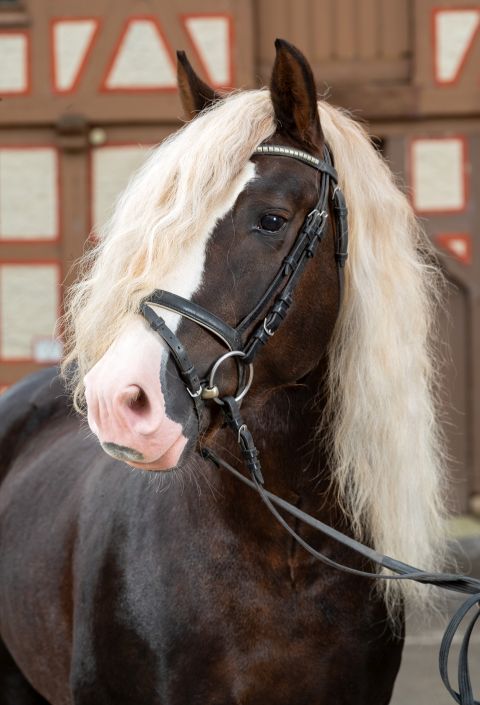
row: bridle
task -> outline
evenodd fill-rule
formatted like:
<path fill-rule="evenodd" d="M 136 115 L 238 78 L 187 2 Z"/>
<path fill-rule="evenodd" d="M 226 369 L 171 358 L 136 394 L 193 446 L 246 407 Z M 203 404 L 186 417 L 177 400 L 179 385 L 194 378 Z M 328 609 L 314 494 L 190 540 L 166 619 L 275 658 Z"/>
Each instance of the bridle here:
<path fill-rule="evenodd" d="M 165 290 L 156 290 L 141 303 L 141 312 L 153 330 L 160 335 L 168 347 L 194 404 L 200 429 L 202 425 L 202 405 L 210 399 L 222 406 L 226 423 L 236 434 L 245 463 L 251 475 L 250 480 L 208 448 L 201 449 L 203 457 L 229 472 L 240 481 L 257 491 L 266 506 L 280 524 L 303 548 L 320 561 L 344 572 L 374 579 L 395 580 L 413 580 L 469 595 L 453 616 L 444 634 L 439 655 L 440 674 L 447 690 L 459 705 L 480 705 L 474 698 L 469 671 L 468 650 L 472 630 L 480 616 L 480 581 L 467 576 L 429 573 L 382 554 L 316 519 L 265 489 L 258 454 L 251 434 L 241 416 L 240 405 L 252 383 L 254 358 L 282 324 L 292 303 L 294 291 L 308 260 L 313 257 L 324 235 L 329 211 L 328 200 L 333 199 L 334 226 L 336 243 L 335 256 L 339 280 L 340 302 L 343 294 L 343 272 L 348 253 L 347 209 L 328 147 L 323 148 L 323 160 L 300 150 L 279 145 L 260 145 L 253 154 L 293 158 L 318 170 L 322 175 L 318 202 L 306 218 L 279 270 L 254 308 L 234 328 L 200 305 Z M 151 306 L 159 307 L 178 314 L 194 322 L 222 341 L 229 350 L 212 364 L 206 379 L 201 380 L 183 344 Z M 310 546 L 286 521 L 277 507 L 359 554 L 363 557 L 394 574 L 382 574 L 360 570 L 340 564 Z M 222 396 L 215 382 L 217 372 L 223 362 L 230 358 L 236 359 L 239 379 L 235 396 Z M 464 617 L 476 608 L 465 631 L 459 655 L 458 672 L 458 692 L 451 686 L 448 673 L 449 654 L 453 641 Z"/>
<path fill-rule="evenodd" d="M 320 172 L 321 178 L 318 202 L 306 217 L 288 254 L 284 259 L 280 268 L 253 309 L 234 327 L 202 306 L 168 291 L 156 290 L 142 302 L 141 311 L 153 330 L 160 335 L 169 348 L 185 386 L 193 401 L 197 415 L 199 428 L 202 428 L 202 403 L 210 399 L 223 407 L 227 424 L 234 430 L 249 470 L 254 473 L 259 482 L 263 482 L 259 460 L 251 435 L 240 414 L 240 404 L 250 388 L 253 378 L 253 361 L 259 351 L 277 331 L 284 320 L 292 303 L 295 289 L 308 261 L 312 259 L 325 233 L 329 210 L 329 197 L 333 202 L 334 224 L 336 245 L 335 252 L 341 300 L 343 289 L 343 272 L 348 253 L 347 210 L 343 194 L 338 185 L 338 178 L 328 147 L 323 147 L 323 160 L 301 150 L 280 145 L 265 144 L 256 148 L 252 154 L 291 158 L 299 161 Z M 159 307 L 178 314 L 196 323 L 220 340 L 229 349 L 211 365 L 206 379 L 201 380 L 183 344 L 151 306 Z M 235 395 L 222 395 L 215 382 L 217 373 L 224 361 L 231 358 L 237 362 L 238 385 Z"/>

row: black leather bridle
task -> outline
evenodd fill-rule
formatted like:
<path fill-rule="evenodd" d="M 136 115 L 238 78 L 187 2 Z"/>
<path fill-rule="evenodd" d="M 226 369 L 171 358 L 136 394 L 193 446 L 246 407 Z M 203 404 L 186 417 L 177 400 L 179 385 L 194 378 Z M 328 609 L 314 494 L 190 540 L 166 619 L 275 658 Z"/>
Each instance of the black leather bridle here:
<path fill-rule="evenodd" d="M 229 472 L 239 480 L 258 492 L 263 502 L 276 519 L 306 551 L 325 564 L 348 573 L 374 579 L 395 580 L 411 580 L 470 595 L 453 616 L 444 634 L 439 655 L 440 674 L 447 690 L 459 705 L 480 705 L 474 698 L 469 671 L 468 650 L 472 630 L 480 616 L 480 581 L 467 576 L 429 573 L 382 554 L 316 519 L 265 489 L 258 454 L 251 435 L 240 414 L 240 404 L 251 385 L 253 374 L 253 360 L 261 348 L 275 333 L 285 318 L 293 299 L 293 293 L 308 260 L 312 258 L 325 233 L 329 196 L 333 201 L 334 223 L 336 242 L 336 257 L 341 301 L 343 289 L 343 271 L 348 252 L 347 210 L 328 148 L 324 147 L 323 160 L 302 151 L 278 145 L 261 145 L 253 153 L 294 158 L 316 169 L 322 174 L 319 201 L 306 218 L 287 257 L 260 300 L 245 318 L 234 328 L 217 316 L 201 306 L 170 292 L 157 289 L 142 302 L 141 312 L 151 327 L 166 343 L 195 406 L 200 428 L 202 423 L 202 404 L 210 399 L 222 405 L 227 425 L 236 433 L 245 463 L 251 475 L 250 480 L 206 447 L 201 450 L 203 457 Z M 212 364 L 207 380 L 200 380 L 183 344 L 151 306 L 169 310 L 197 323 L 223 342 L 229 350 Z M 337 563 L 308 544 L 286 521 L 277 507 L 392 573 L 387 575 L 360 570 Z M 239 384 L 235 396 L 222 396 L 215 384 L 215 375 L 223 361 L 233 356 L 238 364 Z M 458 661 L 458 692 L 451 686 L 448 671 L 449 656 L 453 640 L 463 619 L 474 610 L 464 634 Z"/>
<path fill-rule="evenodd" d="M 253 377 L 253 360 L 259 351 L 276 332 L 284 320 L 292 303 L 295 289 L 307 263 L 314 255 L 325 233 L 329 210 L 329 197 L 333 200 L 334 223 L 336 243 L 335 256 L 339 280 L 340 298 L 343 291 L 343 271 L 348 252 L 347 210 L 343 194 L 338 185 L 338 178 L 328 147 L 323 148 L 323 160 L 299 149 L 277 145 L 261 145 L 254 151 L 254 155 L 270 155 L 295 159 L 317 170 L 321 175 L 320 191 L 317 204 L 307 216 L 288 254 L 266 290 L 252 310 L 234 327 L 202 306 L 168 291 L 156 290 L 143 301 L 141 311 L 153 330 L 160 335 L 169 348 L 179 372 L 192 399 L 197 413 L 200 429 L 202 425 L 202 403 L 207 400 L 213 400 L 223 406 L 227 423 L 235 432 L 249 470 L 254 473 L 258 481 L 263 482 L 259 460 L 251 435 L 240 415 L 240 404 L 250 387 Z M 152 307 L 159 307 L 178 314 L 196 323 L 220 340 L 229 350 L 211 365 L 208 378 L 201 380 L 183 344 Z M 237 363 L 239 383 L 234 396 L 222 396 L 215 382 L 216 373 L 223 362 L 232 357 Z"/>

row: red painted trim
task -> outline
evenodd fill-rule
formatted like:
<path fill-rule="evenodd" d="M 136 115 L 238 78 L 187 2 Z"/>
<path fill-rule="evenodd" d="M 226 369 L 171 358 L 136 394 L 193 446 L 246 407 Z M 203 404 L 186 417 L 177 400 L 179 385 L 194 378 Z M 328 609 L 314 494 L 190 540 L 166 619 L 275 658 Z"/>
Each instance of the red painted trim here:
<path fill-rule="evenodd" d="M 235 38 L 234 23 L 232 15 L 225 13 L 189 13 L 180 15 L 180 19 L 196 59 L 209 83 L 218 88 L 233 88 L 235 84 L 235 70 L 233 58 L 233 54 L 235 45 Z M 202 56 L 196 41 L 187 24 L 189 19 L 207 19 L 210 18 L 219 18 L 226 19 L 228 24 L 228 58 L 229 64 L 228 69 L 229 77 L 227 83 L 216 83 L 211 75 L 207 66 Z"/>
<path fill-rule="evenodd" d="M 460 76 L 464 68 L 476 38 L 480 31 L 480 10 L 477 6 L 463 7 L 436 7 L 431 9 L 431 27 L 433 59 L 433 68 L 434 80 L 437 86 L 441 87 L 452 86 L 459 82 Z M 477 13 L 479 21 L 475 30 L 469 42 L 464 50 L 462 58 L 452 79 L 444 80 L 439 77 L 438 56 L 438 51 L 437 26 L 436 21 L 439 14 L 451 12 L 473 12 Z"/>
<path fill-rule="evenodd" d="M 0 160 L 2 151 L 12 150 L 19 151 L 28 151 L 49 150 L 55 154 L 55 158 L 54 162 L 56 171 L 56 195 L 57 199 L 56 208 L 56 233 L 54 237 L 34 238 L 22 238 L 2 237 L 1 232 L 1 219 L 0 222 L 0 244 L 30 245 L 31 244 L 59 244 L 61 240 L 62 216 L 62 200 L 61 177 L 61 165 L 60 152 L 59 148 L 54 145 L 48 144 L 16 144 L 0 145 Z"/>
<path fill-rule="evenodd" d="M 1 279 L 3 266 L 21 266 L 26 267 L 45 266 L 53 266 L 57 273 L 56 289 L 57 295 L 57 320 L 60 318 L 62 310 L 62 284 L 63 280 L 62 267 L 62 263 L 58 260 L 28 260 L 26 261 L 10 259 L 8 260 L 0 260 L 0 292 L 1 290 Z M 21 363 L 32 363 L 40 365 L 45 364 L 52 364 L 50 363 L 40 363 L 36 360 L 32 358 L 6 358 L 2 357 L 2 350 L 1 337 L 2 331 L 1 308 L 0 306 L 0 363 L 10 365 Z"/>
<path fill-rule="evenodd" d="M 107 87 L 107 80 L 112 70 L 122 44 L 127 34 L 130 25 L 136 21 L 148 21 L 153 24 L 164 47 L 171 64 L 174 75 L 176 74 L 176 65 L 175 56 L 161 25 L 156 16 L 147 14 L 130 16 L 125 22 L 106 67 L 99 89 L 101 93 L 173 93 L 177 91 L 177 85 L 162 87 L 125 86 L 114 88 Z"/>
<path fill-rule="evenodd" d="M 416 137 L 410 140 L 408 157 L 407 170 L 409 183 L 411 187 L 410 198 L 411 204 L 417 214 L 433 214 L 444 215 L 462 212 L 465 210 L 469 199 L 469 182 L 467 164 L 468 166 L 468 149 L 467 140 L 464 135 L 448 135 L 450 136 L 426 137 Z M 443 208 L 421 209 L 417 208 L 415 201 L 415 194 L 416 190 L 413 152 L 415 143 L 420 142 L 433 141 L 437 142 L 444 141 L 453 141 L 451 140 L 459 141 L 461 145 L 462 174 L 463 201 L 461 206 L 452 208 Z"/>
<path fill-rule="evenodd" d="M 24 72 L 24 89 L 0 92 L 1 97 L 5 97 L 9 96 L 14 97 L 29 95 L 31 91 L 32 82 L 31 77 L 31 70 L 32 66 L 31 57 L 31 45 L 30 30 L 10 30 L 6 29 L 4 30 L 0 30 L 0 38 L 2 35 L 17 36 L 21 36 L 25 38 Z"/>
<path fill-rule="evenodd" d="M 57 95 L 64 95 L 73 93 L 77 90 L 95 42 L 102 23 L 100 19 L 96 17 L 85 17 L 55 17 L 50 20 L 50 66 L 51 88 L 52 92 Z M 72 86 L 68 89 L 64 89 L 57 87 L 57 73 L 56 69 L 57 65 L 55 50 L 54 32 L 56 24 L 65 23 L 74 24 L 78 22 L 84 22 L 86 21 L 94 22 L 94 28 L 76 73 Z"/>
<path fill-rule="evenodd" d="M 473 255 L 473 245 L 471 235 L 465 232 L 449 232 L 447 233 L 439 233 L 434 235 L 434 240 L 439 248 L 457 261 L 464 265 L 469 265 L 472 263 Z M 453 239 L 461 239 L 466 245 L 466 253 L 465 257 L 460 256 L 453 250 L 449 248 L 449 242 Z"/>
<path fill-rule="evenodd" d="M 159 143 L 153 142 L 134 142 L 121 141 L 117 142 L 113 142 L 96 147 L 91 148 L 88 153 L 87 177 L 88 181 L 89 207 L 89 239 L 93 240 L 97 239 L 94 229 L 94 218 L 93 213 L 94 209 L 95 187 L 94 171 L 93 166 L 94 152 L 109 149 L 114 149 L 124 147 L 142 147 L 149 148 L 154 147 Z"/>

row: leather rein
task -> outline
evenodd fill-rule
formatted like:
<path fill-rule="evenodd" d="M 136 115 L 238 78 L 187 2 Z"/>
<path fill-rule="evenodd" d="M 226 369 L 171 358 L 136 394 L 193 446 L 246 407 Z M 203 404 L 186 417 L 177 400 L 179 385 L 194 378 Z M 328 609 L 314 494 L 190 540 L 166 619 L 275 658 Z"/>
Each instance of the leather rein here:
<path fill-rule="evenodd" d="M 141 303 L 141 312 L 151 327 L 168 346 L 196 410 L 199 428 L 203 428 L 203 404 L 211 399 L 221 405 L 224 412 L 226 425 L 235 432 L 251 480 L 215 454 L 211 449 L 202 448 L 201 455 L 257 492 L 272 515 L 303 548 L 321 562 L 344 572 L 373 579 L 392 580 L 411 580 L 470 595 L 454 614 L 444 634 L 439 653 L 440 674 L 446 688 L 458 705 L 480 705 L 473 695 L 468 662 L 468 650 L 472 630 L 480 616 L 480 580 L 461 575 L 443 573 L 437 574 L 427 572 L 382 554 L 329 526 L 265 489 L 258 453 L 251 434 L 241 416 L 240 405 L 253 381 L 253 360 L 260 350 L 276 332 L 285 318 L 292 303 L 294 290 L 307 263 L 314 255 L 325 233 L 329 197 L 333 202 L 337 268 L 341 301 L 343 296 L 344 268 L 348 253 L 347 209 L 328 147 L 324 147 L 322 160 L 301 150 L 278 145 L 260 145 L 253 154 L 293 158 L 316 169 L 322 175 L 318 202 L 306 218 L 291 249 L 265 292 L 253 309 L 235 328 L 203 307 L 171 292 L 156 290 Z M 171 311 L 196 323 L 220 340 L 229 350 L 212 364 L 207 379 L 200 379 L 184 345 L 153 307 Z M 340 564 L 310 546 L 286 521 L 277 507 L 384 569 L 390 570 L 389 574 L 364 571 Z M 236 359 L 238 374 L 238 387 L 234 396 L 222 396 L 215 382 L 217 372 L 223 362 L 230 358 Z M 465 616 L 473 612 L 463 637 L 458 664 L 458 692 L 451 686 L 448 673 L 449 656 L 453 640 Z"/>

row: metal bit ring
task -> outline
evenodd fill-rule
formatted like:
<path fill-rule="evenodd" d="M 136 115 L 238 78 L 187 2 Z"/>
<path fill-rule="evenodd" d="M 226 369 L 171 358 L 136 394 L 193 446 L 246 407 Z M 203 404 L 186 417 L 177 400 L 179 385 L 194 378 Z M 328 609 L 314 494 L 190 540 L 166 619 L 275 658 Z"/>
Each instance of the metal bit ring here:
<path fill-rule="evenodd" d="M 209 377 L 208 386 L 206 390 L 215 388 L 214 380 L 219 367 L 227 359 L 233 357 L 245 357 L 245 353 L 242 351 L 234 350 L 226 353 L 218 358 L 212 367 Z M 236 402 L 240 402 L 244 397 L 250 388 L 253 380 L 254 371 L 252 362 L 248 366 L 249 370 L 249 375 L 246 383 L 243 389 L 237 388 L 235 399 Z M 218 404 L 223 405 L 224 402 L 218 398 L 212 398 Z"/>

